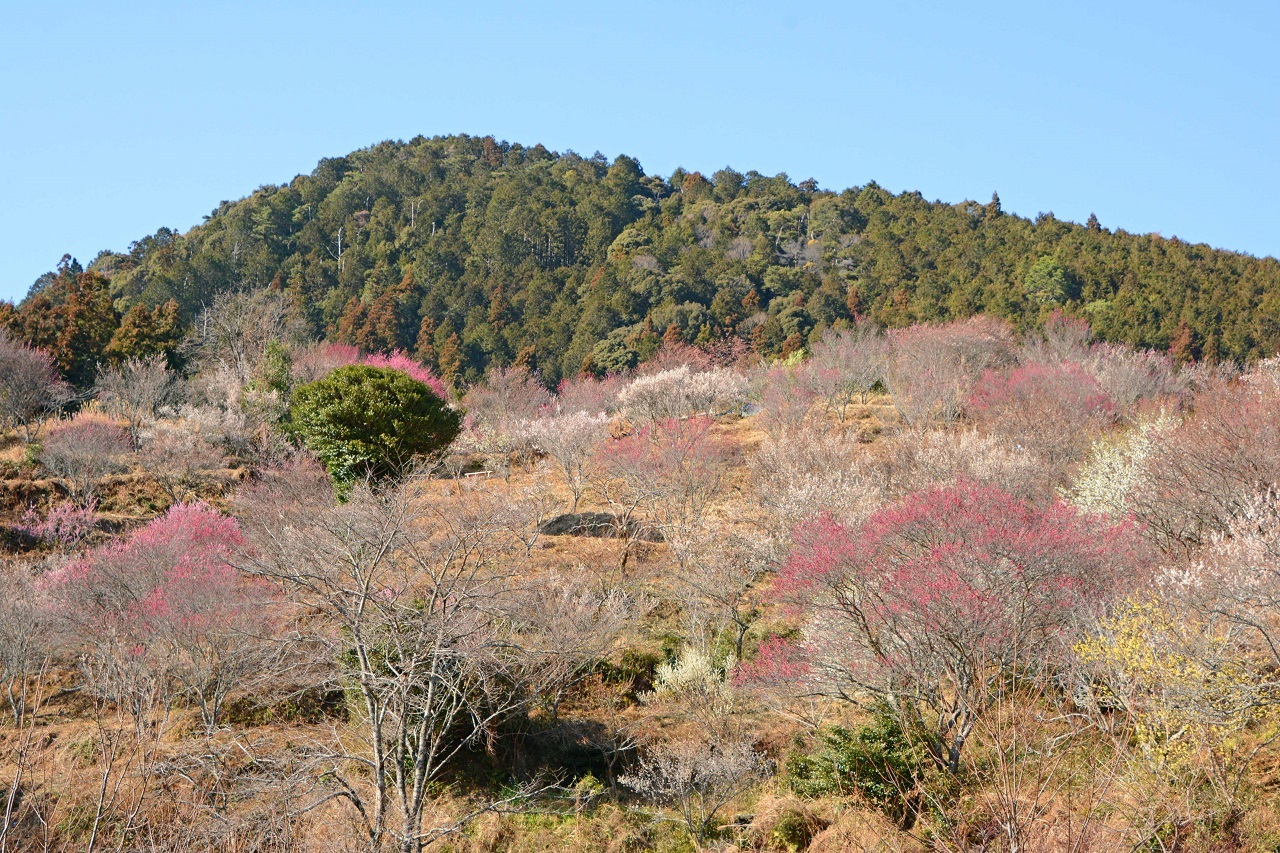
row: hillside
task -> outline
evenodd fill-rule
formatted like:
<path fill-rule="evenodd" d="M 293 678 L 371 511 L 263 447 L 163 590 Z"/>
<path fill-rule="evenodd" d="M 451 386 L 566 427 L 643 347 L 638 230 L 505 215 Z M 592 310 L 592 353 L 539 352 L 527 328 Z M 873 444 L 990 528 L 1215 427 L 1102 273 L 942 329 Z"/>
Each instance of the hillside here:
<path fill-rule="evenodd" d="M 164 233 L 82 267 L 69 257 L 19 306 L 0 305 L 0 752 L 0 851 L 448 851 L 452 853 L 745 853 L 1275 850 L 1280 839 L 1280 358 L 1272 356 L 1276 262 L 1042 219 L 1035 224 L 984 206 L 950 207 L 867 187 L 837 195 L 756 175 L 645 177 L 637 166 L 460 138 L 378 146 L 232 204 L 186 235 Z"/>
<path fill-rule="evenodd" d="M 1057 313 L 1028 335 L 990 315 L 884 331 L 865 320 L 821 336 L 807 357 L 768 362 L 739 347 L 699 348 L 669 340 L 636 371 L 567 378 L 552 391 L 524 366 L 496 369 L 460 394 L 409 355 L 313 341 L 285 295 L 263 290 L 219 295 L 182 341 L 180 374 L 161 353 L 96 367 L 92 400 L 60 377 L 78 370 L 0 330 L 0 746 L 0 850 L 408 851 L 826 853 L 830 851 L 1265 850 L 1276 848 L 1280 641 L 1280 358 L 1250 366 L 1178 364 L 1169 355 L 1091 340 L 1087 324 Z M 56 281 L 65 340 L 103 340 L 104 277 L 70 270 Z M 155 345 L 172 330 L 170 303 L 108 344 Z"/>
<path fill-rule="evenodd" d="M 1004 213 L 995 197 L 989 204 L 928 202 L 917 193 L 892 194 L 874 183 L 837 192 L 819 189 L 815 182 L 732 171 L 646 175 L 634 158 L 584 157 L 476 137 L 452 136 L 381 144 L 321 163 L 285 186 L 264 186 L 240 201 L 220 203 L 204 223 L 183 234 L 166 229 L 138 240 L 125 253 L 103 252 L 82 272 L 70 263 L 39 280 L 25 303 L 4 319 L 23 339 L 52 350 L 71 372 L 117 337 L 113 355 L 130 355 L 173 348 L 179 332 L 217 294 L 233 288 L 277 288 L 302 309 L 313 334 L 373 351 L 408 350 L 445 376 L 473 382 L 493 365 L 527 363 L 552 383 L 583 370 L 600 373 L 628 368 L 654 354 L 663 337 L 699 344 L 739 335 L 765 357 L 785 356 L 860 313 L 889 328 L 989 313 L 1030 329 L 1056 309 L 1087 320 L 1100 339 L 1169 351 L 1179 360 L 1254 360 L 1280 350 L 1280 263 L 1164 238 L 1067 223 L 1045 213 L 1033 221 Z M 71 289 L 102 294 L 78 298 L 76 320 L 59 313 Z"/>

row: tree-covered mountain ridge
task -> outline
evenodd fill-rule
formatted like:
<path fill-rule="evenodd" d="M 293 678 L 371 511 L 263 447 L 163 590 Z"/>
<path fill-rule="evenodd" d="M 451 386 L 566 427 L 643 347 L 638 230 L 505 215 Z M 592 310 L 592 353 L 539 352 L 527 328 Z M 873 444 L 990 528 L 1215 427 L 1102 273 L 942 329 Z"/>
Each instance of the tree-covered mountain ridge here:
<path fill-rule="evenodd" d="M 737 336 L 765 357 L 787 356 L 861 314 L 888 328 L 991 313 L 1027 330 L 1057 311 L 1087 319 L 1098 338 L 1169 351 L 1180 360 L 1254 359 L 1280 351 L 1280 262 L 1158 236 L 1104 229 L 1093 216 L 1084 227 L 1043 213 L 1033 220 L 1002 212 L 999 202 L 930 203 L 917 192 L 892 193 L 874 183 L 837 192 L 820 189 L 815 182 L 723 169 L 709 176 L 677 169 L 670 177 L 647 175 L 634 158 L 588 157 L 466 135 L 385 142 L 319 163 L 314 172 L 221 205 L 186 234 L 163 228 L 120 253 L 103 251 L 83 273 L 69 263 L 38 281 L 25 301 L 0 319 L 33 344 L 84 350 L 58 357 L 64 366 L 114 353 L 165 349 L 216 295 L 227 290 L 271 288 L 287 293 L 317 335 L 376 351 L 407 349 L 447 377 L 476 380 L 491 366 L 521 363 L 537 368 L 549 382 L 575 373 L 627 369 L 655 352 L 664 338 L 702 345 Z"/>

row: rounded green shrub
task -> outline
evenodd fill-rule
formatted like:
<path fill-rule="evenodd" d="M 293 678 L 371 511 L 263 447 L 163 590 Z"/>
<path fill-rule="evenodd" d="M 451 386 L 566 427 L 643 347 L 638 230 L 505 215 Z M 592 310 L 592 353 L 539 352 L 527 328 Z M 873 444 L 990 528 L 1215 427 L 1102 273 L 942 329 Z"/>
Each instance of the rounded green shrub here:
<path fill-rule="evenodd" d="M 347 483 L 366 477 L 381 479 L 404 475 L 417 458 L 439 455 L 460 432 L 461 416 L 425 384 L 394 369 L 355 365 L 337 369 L 324 378 L 295 388 L 290 414 L 290 429 L 296 438 L 319 456 L 336 482 Z"/>

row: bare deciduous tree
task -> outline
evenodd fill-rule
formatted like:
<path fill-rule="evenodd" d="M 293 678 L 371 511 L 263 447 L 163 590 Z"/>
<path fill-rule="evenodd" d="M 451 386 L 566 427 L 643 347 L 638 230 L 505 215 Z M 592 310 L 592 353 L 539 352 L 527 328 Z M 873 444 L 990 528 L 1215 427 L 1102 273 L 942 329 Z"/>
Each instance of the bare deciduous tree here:
<path fill-rule="evenodd" d="M 757 373 L 755 381 L 757 398 L 763 410 L 758 416 L 764 428 L 772 439 L 776 440 L 788 433 L 802 429 L 809 413 L 821 392 L 806 369 L 782 366 L 773 368 Z"/>
<path fill-rule="evenodd" d="M 1144 400 L 1169 400 L 1176 407 L 1186 393 L 1188 383 L 1176 370 L 1173 360 L 1165 355 L 1148 350 L 1136 351 L 1119 344 L 1098 344 L 1093 347 L 1083 365 L 1095 378 L 1123 414 L 1131 414 L 1134 406 Z"/>
<path fill-rule="evenodd" d="M 956 774 L 966 740 L 984 711 L 1008 688 L 1016 657 L 1034 649 L 1042 666 L 1079 634 L 1082 620 L 1141 583 L 1145 551 L 1127 527 L 1099 525 L 1064 505 L 1035 506 L 995 488 L 965 484 L 922 491 L 876 513 L 854 531 L 821 515 L 805 525 L 774 590 L 807 603 L 811 618 L 806 630 L 806 646 L 815 679 L 831 678 L 828 689 L 855 701 L 874 695 L 891 702 L 904 727 L 928 732 L 928 750 L 939 767 Z"/>
<path fill-rule="evenodd" d="M 1056 309 L 1046 321 L 1042 329 L 1030 335 L 1021 352 L 1021 360 L 1025 363 L 1052 364 L 1072 363 L 1081 364 L 1089 357 L 1092 333 L 1087 321 L 1066 316 Z"/>
<path fill-rule="evenodd" d="M 718 525 L 684 543 L 676 543 L 673 547 L 686 547 L 691 553 L 677 560 L 684 567 L 677 580 L 677 591 L 692 641 L 713 641 L 724 631 L 729 631 L 732 638 L 735 658 L 742 659 L 746 635 L 760 614 L 760 608 L 750 594 L 772 565 L 772 544 L 762 537 L 743 534 Z"/>
<path fill-rule="evenodd" d="M 847 407 L 856 396 L 864 404 L 873 387 L 883 379 L 888 355 L 888 342 L 877 326 L 865 318 L 859 318 L 851 329 L 828 331 L 812 349 L 812 356 L 806 367 L 825 397 L 829 407 L 837 408 L 843 421 Z"/>
<path fill-rule="evenodd" d="M 99 368 L 95 391 L 104 411 L 127 422 L 132 440 L 137 446 L 140 431 L 145 424 L 156 418 L 161 407 L 178 404 L 181 394 L 177 376 L 170 369 L 163 354 L 144 357 L 134 357 L 114 366 Z"/>
<path fill-rule="evenodd" d="M 305 325 L 297 311 L 283 295 L 269 290 L 253 291 L 231 291 L 220 294 L 198 316 L 182 349 L 203 370 L 222 369 L 230 372 L 242 386 L 247 383 L 262 369 L 269 345 L 306 344 Z"/>
<path fill-rule="evenodd" d="M 557 391 L 553 404 L 555 411 L 559 414 L 582 412 L 590 415 L 609 414 L 616 411 L 618 393 L 627 383 L 623 376 L 612 374 L 600 379 L 585 375 L 563 380 Z"/>
<path fill-rule="evenodd" d="M 173 503 L 190 499 L 204 472 L 218 468 L 222 465 L 223 457 L 198 422 L 176 423 L 160 420 L 141 433 L 141 445 L 137 457 L 141 468 L 154 479 Z"/>
<path fill-rule="evenodd" d="M 5 426 L 21 428 L 25 442 L 29 443 L 35 438 L 45 417 L 75 397 L 73 391 L 60 377 L 53 357 L 43 351 L 29 347 L 14 339 L 7 330 L 0 329 L 0 416 Z"/>
<path fill-rule="evenodd" d="M 617 588 L 604 590 L 584 569 L 550 575 L 520 592 L 518 606 L 515 613 L 521 646 L 530 665 L 522 680 L 531 697 L 555 719 L 564 698 L 573 687 L 589 676 L 590 664 L 606 659 L 612 651 L 621 633 L 639 609 L 634 597 Z"/>
<path fill-rule="evenodd" d="M 536 376 L 523 366 L 506 368 L 494 368 L 487 374 L 485 383 L 469 390 L 464 401 L 465 408 L 486 430 L 496 435 L 514 437 L 525 422 L 536 418 L 550 406 L 553 397 Z"/>
<path fill-rule="evenodd" d="M 1280 408 L 1280 385 L 1268 378 L 1256 377 L 1242 381 L 1214 386 L 1195 397 L 1193 412 L 1175 427 L 1150 433 L 1150 447 L 1138 464 L 1136 480 L 1128 504 L 1162 547 L 1193 548 L 1221 532 L 1247 507 L 1280 484 L 1280 421 L 1275 414 Z"/>
<path fill-rule="evenodd" d="M 352 804 L 371 850 L 391 841 L 408 853 L 459 828 L 456 824 L 423 828 L 429 787 L 467 746 L 480 742 L 492 749 L 497 725 L 528 704 L 526 685 L 531 662 L 519 643 L 516 544 L 506 534 L 492 494 L 465 491 L 448 499 L 432 493 L 425 478 L 414 476 L 379 493 L 356 486 L 345 503 L 335 506 L 320 477 L 296 474 L 270 479 L 241 498 L 240 510 L 254 547 L 243 556 L 243 570 L 279 585 L 294 600 L 318 615 L 307 639 L 337 664 L 331 677 L 358 692 L 356 739 L 337 737 L 317 749 L 335 796 Z"/>
<path fill-rule="evenodd" d="M 535 469 L 532 483 L 520 486 L 508 486 L 507 500 L 500 514 L 511 535 L 524 547 L 526 557 L 530 556 L 534 547 L 543 535 L 544 525 L 559 513 L 563 501 L 550 482 L 545 466 Z"/>
<path fill-rule="evenodd" d="M 1015 361 L 1015 344 L 1012 329 L 1004 322 L 983 315 L 941 326 L 919 325 L 889 333 L 889 352 L 885 380 L 896 407 L 908 425 L 916 429 L 934 420 L 951 421 L 959 415 L 962 403 L 973 381 L 986 370 L 1009 366 Z"/>
<path fill-rule="evenodd" d="M 125 431 L 98 415 L 82 412 L 71 419 L 62 422 L 50 429 L 43 443 L 40 461 L 53 475 L 65 479 L 72 497 L 82 506 L 87 506 L 94 498 L 95 490 L 103 478 L 121 468 L 120 458 L 129 451 L 129 440 Z"/>
<path fill-rule="evenodd" d="M 717 499 L 732 456 L 732 448 L 715 433 L 713 423 L 707 418 L 693 418 L 686 421 L 672 420 L 654 423 L 620 439 L 608 441 L 598 447 L 593 463 L 593 490 L 615 513 L 620 534 L 628 538 L 621 559 L 624 568 L 632 546 L 656 532 L 666 541 L 678 543 L 697 535 L 708 507 Z M 677 547 L 674 552 L 678 557 L 688 552 Z"/>
<path fill-rule="evenodd" d="M 235 522 L 203 504 L 175 505 L 164 515 L 129 533 L 122 541 L 91 550 L 56 576 L 62 617 L 93 678 L 94 690 L 114 703 L 142 702 L 131 711 L 136 719 L 152 701 L 144 697 L 155 693 L 168 706 L 170 698 L 184 697 L 198 708 L 207 733 L 216 730 L 224 703 L 233 690 L 240 689 L 267 659 L 273 609 L 263 586 L 238 577 L 226 560 L 231 550 L 243 542 Z M 130 694 L 140 690 L 144 699 Z"/>
<path fill-rule="evenodd" d="M 5 594 L 0 601 L 0 681 L 4 686 L 8 703 L 16 726 L 22 725 L 28 702 L 28 692 L 34 686 L 32 679 L 40 670 L 51 654 L 50 610 L 41 599 L 40 591 L 24 567 L 19 567 L 8 574 Z"/>
<path fill-rule="evenodd" d="M 839 431 L 805 428 L 791 431 L 763 442 L 759 450 L 748 459 L 753 497 L 763 510 L 757 522 L 779 543 L 785 542 L 795 525 L 820 511 L 851 523 L 860 522 L 878 506 L 883 494 L 883 483 L 856 441 Z"/>
<path fill-rule="evenodd" d="M 592 415 L 577 411 L 548 418 L 539 418 L 525 423 L 521 429 L 524 438 L 533 448 L 547 456 L 560 471 L 572 497 L 570 512 L 576 512 L 586 485 L 586 467 L 596 446 L 606 434 L 608 420 L 602 415 Z"/>

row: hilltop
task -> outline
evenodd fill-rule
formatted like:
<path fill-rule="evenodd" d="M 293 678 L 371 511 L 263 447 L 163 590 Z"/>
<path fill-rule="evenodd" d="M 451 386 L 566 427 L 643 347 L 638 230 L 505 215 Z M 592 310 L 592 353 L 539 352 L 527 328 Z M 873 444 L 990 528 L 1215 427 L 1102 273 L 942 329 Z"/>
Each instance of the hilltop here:
<path fill-rule="evenodd" d="M 808 181 L 723 169 L 709 176 L 679 169 L 667 177 L 646 174 L 634 158 L 590 156 L 463 135 L 386 142 L 322 162 L 309 174 L 218 205 L 203 223 L 182 234 L 165 227 L 136 241 L 124 252 L 103 252 L 83 271 L 71 259 L 38 281 L 16 312 L 3 318 L 27 342 L 53 350 L 65 368 L 92 361 L 115 338 L 113 357 L 173 349 L 185 326 L 218 294 L 235 289 L 277 289 L 302 310 L 312 335 L 374 351 L 407 350 L 443 375 L 473 383 L 491 367 L 519 363 L 535 368 L 551 383 L 580 372 L 622 371 L 653 355 L 664 339 L 702 345 L 738 337 L 764 357 L 786 356 L 861 314 L 888 328 L 988 314 L 1009 320 L 1022 331 L 1040 325 L 1055 309 L 1087 321 L 1099 339 L 1170 352 L 1178 360 L 1254 360 L 1280 350 L 1280 262 L 1165 238 L 1061 221 L 1048 212 L 1030 220 L 1003 212 L 998 200 L 952 204 L 887 191 L 874 183 L 833 192 Z"/>

